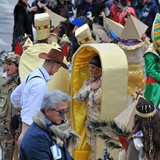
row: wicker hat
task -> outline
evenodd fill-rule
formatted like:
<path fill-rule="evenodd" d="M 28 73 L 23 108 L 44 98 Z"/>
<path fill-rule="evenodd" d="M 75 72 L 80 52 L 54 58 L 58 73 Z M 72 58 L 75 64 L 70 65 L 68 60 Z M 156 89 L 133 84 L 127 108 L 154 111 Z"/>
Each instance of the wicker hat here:
<path fill-rule="evenodd" d="M 80 45 L 85 44 L 95 43 L 95 40 L 93 38 L 89 27 L 88 24 L 85 24 L 83 25 L 77 29 L 76 28 L 75 34 L 75 38 L 76 36 L 77 41 Z"/>
<path fill-rule="evenodd" d="M 37 39 L 38 40 L 42 40 L 47 39 L 50 35 L 50 17 L 48 13 L 42 13 L 40 14 L 35 14 L 34 20 L 35 24 Z"/>
<path fill-rule="evenodd" d="M 44 59 L 52 60 L 57 62 L 61 63 L 62 67 L 66 69 L 68 69 L 67 65 L 64 63 L 63 64 L 64 55 L 59 45 L 55 43 L 54 42 L 53 47 L 49 52 L 50 53 L 45 53 L 43 52 L 39 54 L 39 58 Z"/>

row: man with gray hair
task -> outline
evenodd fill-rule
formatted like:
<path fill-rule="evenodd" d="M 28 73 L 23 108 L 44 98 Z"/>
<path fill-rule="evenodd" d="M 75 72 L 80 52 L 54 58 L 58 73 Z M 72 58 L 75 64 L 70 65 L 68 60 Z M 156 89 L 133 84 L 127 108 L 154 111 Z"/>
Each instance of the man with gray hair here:
<path fill-rule="evenodd" d="M 67 148 L 71 148 L 71 149 L 77 145 L 78 144 L 78 140 L 80 137 L 76 132 L 69 128 L 68 120 L 66 118 L 66 113 L 68 113 L 69 109 L 66 103 L 70 101 L 70 97 L 65 93 L 64 93 L 59 90 L 54 90 L 45 94 L 44 98 L 43 98 L 40 110 L 33 117 L 33 122 L 27 131 L 23 138 L 20 148 L 20 155 L 19 160 L 32 160 L 30 159 L 40 160 L 44 159 L 51 160 L 55 159 L 64 160 L 72 160 L 72 158 L 69 153 Z"/>

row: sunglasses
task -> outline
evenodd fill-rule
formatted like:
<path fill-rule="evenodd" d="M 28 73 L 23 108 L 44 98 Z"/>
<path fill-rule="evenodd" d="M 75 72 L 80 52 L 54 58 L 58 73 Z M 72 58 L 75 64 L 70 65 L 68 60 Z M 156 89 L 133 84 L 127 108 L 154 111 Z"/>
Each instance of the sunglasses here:
<path fill-rule="evenodd" d="M 69 108 L 66 109 L 64 110 L 65 109 L 57 111 L 56 109 L 51 109 L 49 110 L 53 110 L 59 113 L 61 117 L 62 117 L 69 112 Z"/>
<path fill-rule="evenodd" d="M 5 63 L 7 66 L 12 66 L 10 65 L 16 64 L 10 61 Z"/>

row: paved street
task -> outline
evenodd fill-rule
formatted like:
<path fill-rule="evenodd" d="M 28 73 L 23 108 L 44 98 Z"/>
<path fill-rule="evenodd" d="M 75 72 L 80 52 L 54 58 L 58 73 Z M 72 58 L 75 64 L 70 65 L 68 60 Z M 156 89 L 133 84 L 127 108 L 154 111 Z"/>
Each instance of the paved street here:
<path fill-rule="evenodd" d="M 12 37 L 13 29 L 13 11 L 14 7 L 18 1 L 19 0 L 1 0 L 0 7 L 1 8 L 0 13 L 0 51 L 5 50 L 10 51 L 12 49 L 11 46 Z M 27 1 L 31 4 L 32 0 Z"/>

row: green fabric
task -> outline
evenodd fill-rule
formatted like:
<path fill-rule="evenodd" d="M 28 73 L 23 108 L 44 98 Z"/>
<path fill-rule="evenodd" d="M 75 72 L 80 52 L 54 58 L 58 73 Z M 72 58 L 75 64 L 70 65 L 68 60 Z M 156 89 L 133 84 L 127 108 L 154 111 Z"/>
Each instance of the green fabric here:
<path fill-rule="evenodd" d="M 155 79 L 155 80 L 160 82 L 160 58 L 154 54 L 150 52 L 149 52 L 147 53 L 146 53 L 144 57 L 145 63 L 145 67 L 147 76 L 149 76 Z"/>
<path fill-rule="evenodd" d="M 149 76 L 156 80 L 158 82 L 156 83 L 146 84 L 145 89 L 144 96 L 145 98 L 150 100 L 154 102 L 155 106 L 158 107 L 160 103 L 160 58 L 155 54 L 151 52 L 149 52 L 144 55 L 145 65 L 147 77 Z"/>

